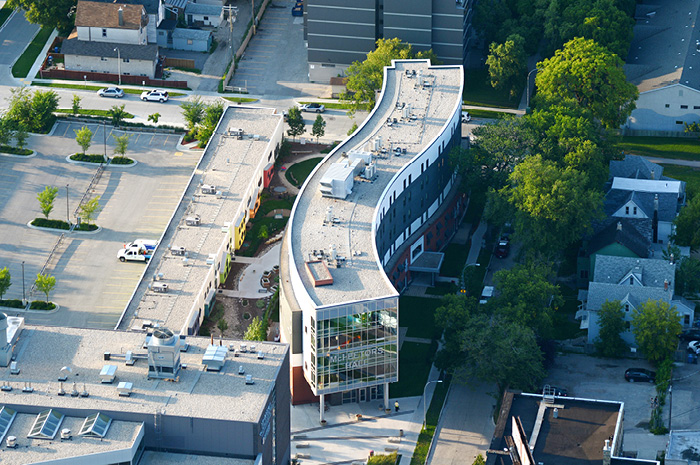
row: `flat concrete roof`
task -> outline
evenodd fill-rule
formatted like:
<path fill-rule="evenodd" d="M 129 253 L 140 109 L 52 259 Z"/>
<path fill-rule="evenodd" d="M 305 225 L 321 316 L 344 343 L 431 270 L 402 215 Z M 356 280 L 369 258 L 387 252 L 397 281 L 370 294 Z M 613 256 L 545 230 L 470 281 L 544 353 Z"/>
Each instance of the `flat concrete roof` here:
<path fill-rule="evenodd" d="M 212 265 L 206 263 L 210 254 L 217 254 L 216 262 L 220 262 L 219 250 L 226 239 L 225 229 L 232 222 L 243 216 L 249 207 L 247 193 L 257 192 L 258 177 L 254 175 L 268 164 L 266 150 L 277 127 L 283 123 L 281 114 L 275 114 L 273 109 L 229 106 L 225 111 L 215 133 L 212 137 L 177 209 L 173 218 L 165 232 L 144 276 L 126 310 L 119 329 L 140 328 L 147 321 L 158 323 L 177 332 L 186 328 L 193 304 L 207 281 Z M 168 293 L 160 293 L 149 289 L 154 274 L 161 274 L 163 282 L 168 284 Z M 183 256 L 173 255 L 167 246 L 185 248 L 187 252 L 187 267 L 183 261 Z M 201 218 L 201 226 L 186 226 L 185 219 L 197 215 Z M 245 136 L 240 140 L 228 133 L 229 128 L 243 129 Z M 222 195 L 202 193 L 200 185 L 211 185 Z"/>
<path fill-rule="evenodd" d="M 17 405 L 32 405 L 60 409 L 65 408 L 88 409 L 100 411 L 123 411 L 139 413 L 162 411 L 164 415 L 250 422 L 257 422 L 274 384 L 288 349 L 285 344 L 269 343 L 256 343 L 256 349 L 264 351 L 265 357 L 261 360 L 253 353 L 246 353 L 234 358 L 231 352 L 227 354 L 225 364 L 221 372 L 205 372 L 201 357 L 210 343 L 210 338 L 188 337 L 189 350 L 181 353 L 181 362 L 188 367 L 180 371 L 179 381 L 147 380 L 148 364 L 147 359 L 138 359 L 133 366 L 127 366 L 123 357 L 114 356 L 131 351 L 135 354 L 147 354 L 147 350 L 142 348 L 147 334 L 134 332 L 52 327 L 40 327 L 28 325 L 24 329 L 16 350 L 20 375 L 10 375 L 10 367 L 0 368 L 0 381 L 10 384 L 14 389 L 10 392 L 0 391 L 0 404 Z M 59 372 L 65 365 L 73 370 L 63 388 L 69 393 L 72 389 L 72 382 L 76 382 L 78 391 L 83 392 L 83 382 L 90 397 L 57 396 Z M 118 365 L 114 384 L 101 384 L 99 374 L 105 364 Z M 133 392 L 129 398 L 116 395 L 118 382 L 133 382 Z M 240 364 L 252 378 L 255 384 L 245 385 L 245 376 L 237 374 Z M 29 394 L 21 392 L 25 382 L 30 382 L 36 392 Z M 241 341 L 223 340 L 224 345 L 233 344 L 238 350 Z M 103 360 L 105 351 L 113 354 L 110 361 Z M 211 408 L 223 405 L 227 408 Z"/>
<path fill-rule="evenodd" d="M 205 456 L 201 455 L 181 454 L 161 452 L 151 451 L 145 451 L 139 463 L 145 465 L 173 465 L 177 464 L 192 465 L 254 465 L 254 460 L 239 459 L 235 458 Z"/>
<path fill-rule="evenodd" d="M 628 80 L 637 86 L 640 92 L 657 89 L 673 84 L 683 84 L 695 89 L 700 89 L 700 54 L 696 46 L 697 35 L 696 30 L 700 0 L 688 0 L 680 4 L 675 0 L 657 0 L 653 4 L 637 5 L 635 17 L 637 22 L 633 30 L 634 35 L 626 61 L 625 70 Z"/>
<path fill-rule="evenodd" d="M 666 460 L 689 460 L 682 456 L 688 451 L 700 450 L 700 430 L 672 430 L 669 435 L 669 437 L 666 454 Z"/>
<path fill-rule="evenodd" d="M 27 438 L 37 415 L 18 413 L 6 436 L 16 436 L 18 447 L 13 449 L 6 448 L 4 442 L 0 450 L 0 462 L 4 464 L 15 464 L 20 465 L 36 463 L 43 463 L 50 460 L 58 460 L 132 448 L 140 432 L 143 428 L 143 424 L 138 422 L 120 421 L 113 420 L 104 438 L 77 436 L 85 419 L 84 417 L 64 417 L 54 440 Z M 65 428 L 71 429 L 72 436 L 71 440 L 61 441 L 60 436 L 60 431 Z"/>
<path fill-rule="evenodd" d="M 430 66 L 427 60 L 394 61 L 393 67 L 385 68 L 385 87 L 376 107 L 362 126 L 328 155 L 307 180 L 297 198 L 288 230 L 292 259 L 289 266 L 295 266 L 309 296 L 318 307 L 374 298 L 398 295 L 385 274 L 379 257 L 375 257 L 372 226 L 382 194 L 395 175 L 421 153 L 440 134 L 461 101 L 461 66 Z M 343 152 L 370 151 L 369 143 L 377 137 L 382 137 L 382 145 L 389 152 L 380 158 L 374 157 L 378 176 L 371 182 L 355 182 L 352 193 L 343 200 L 323 197 L 319 191 L 320 181 L 333 164 L 341 161 Z M 337 248 L 337 255 L 346 257 L 340 268 L 331 267 L 332 285 L 315 287 L 304 268 L 315 250 L 322 250 L 328 253 L 332 244 Z M 397 107 L 397 103 L 412 104 L 412 113 L 417 117 L 412 121 L 401 121 L 402 109 Z M 423 77 L 432 84 L 428 87 L 415 86 L 418 77 L 407 77 L 405 70 L 422 71 Z M 328 207 L 332 207 L 333 217 L 339 220 L 324 226 Z M 397 147 L 407 150 L 405 155 L 395 156 L 390 152 Z M 386 124 L 387 117 L 399 121 L 390 127 Z"/>

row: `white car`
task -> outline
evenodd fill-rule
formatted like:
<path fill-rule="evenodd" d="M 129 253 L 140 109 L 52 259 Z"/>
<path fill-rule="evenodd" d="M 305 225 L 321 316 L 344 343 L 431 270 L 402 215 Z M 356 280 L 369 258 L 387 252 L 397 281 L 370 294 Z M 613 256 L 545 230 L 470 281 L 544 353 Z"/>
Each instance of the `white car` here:
<path fill-rule="evenodd" d="M 299 107 L 301 111 L 310 112 L 323 113 L 325 110 L 325 106 L 321 104 L 317 103 L 310 103 L 308 104 L 304 104 Z"/>
<path fill-rule="evenodd" d="M 159 89 L 154 90 L 142 92 L 141 96 L 141 100 L 146 101 L 157 101 L 162 103 L 168 100 L 169 96 L 167 91 Z"/>
<path fill-rule="evenodd" d="M 690 342 L 689 343 L 687 348 L 688 352 L 691 352 L 697 354 L 695 355 L 700 355 L 700 341 L 695 340 Z"/>
<path fill-rule="evenodd" d="M 468 111 L 462 111 L 461 114 L 461 122 L 463 123 L 467 123 L 471 121 L 471 117 Z"/>
<path fill-rule="evenodd" d="M 100 97 L 124 98 L 124 92 L 121 88 L 117 87 L 107 87 L 109 88 L 105 88 L 101 89 L 97 92 Z"/>
<path fill-rule="evenodd" d="M 493 296 L 494 292 L 494 287 L 492 286 L 485 286 L 482 292 L 480 299 L 479 304 L 484 304 Z"/>

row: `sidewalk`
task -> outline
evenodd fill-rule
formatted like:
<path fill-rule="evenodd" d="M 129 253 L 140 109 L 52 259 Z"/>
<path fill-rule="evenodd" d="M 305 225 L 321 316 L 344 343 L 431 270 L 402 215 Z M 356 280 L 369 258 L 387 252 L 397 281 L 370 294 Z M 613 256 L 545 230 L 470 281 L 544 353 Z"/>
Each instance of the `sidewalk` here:
<path fill-rule="evenodd" d="M 229 290 L 223 289 L 219 290 L 219 294 L 227 297 L 253 299 L 257 299 L 269 295 L 269 292 L 262 292 L 263 288 L 260 283 L 263 271 L 271 270 L 273 266 L 279 265 L 280 256 L 281 242 L 278 242 L 263 255 L 259 257 L 236 257 L 234 263 L 239 263 L 248 264 L 239 279 L 238 290 Z"/>

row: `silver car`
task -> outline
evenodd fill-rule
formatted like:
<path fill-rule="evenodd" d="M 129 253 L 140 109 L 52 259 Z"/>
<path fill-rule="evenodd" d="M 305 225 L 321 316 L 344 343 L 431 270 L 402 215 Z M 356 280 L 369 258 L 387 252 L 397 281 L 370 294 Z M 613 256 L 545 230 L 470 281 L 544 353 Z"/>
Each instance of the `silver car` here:
<path fill-rule="evenodd" d="M 124 92 L 121 88 L 117 87 L 107 87 L 109 88 L 105 88 L 101 89 L 97 92 L 100 97 L 123 98 L 124 96 Z"/>

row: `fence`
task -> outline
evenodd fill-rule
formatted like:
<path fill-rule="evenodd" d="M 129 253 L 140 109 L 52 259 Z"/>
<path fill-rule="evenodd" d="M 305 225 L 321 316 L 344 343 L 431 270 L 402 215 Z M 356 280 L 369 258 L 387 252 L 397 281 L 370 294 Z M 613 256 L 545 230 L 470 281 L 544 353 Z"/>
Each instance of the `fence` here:
<path fill-rule="evenodd" d="M 108 163 L 101 163 L 98 167 L 96 171 L 91 180 L 89 185 L 77 206 L 74 215 L 77 219 L 79 216 L 81 208 L 87 201 L 90 196 L 91 191 L 93 191 L 97 185 L 107 164 Z"/>
<path fill-rule="evenodd" d="M 627 128 L 623 128 L 621 131 L 623 136 L 651 137 L 664 137 L 687 138 L 698 138 L 700 135 L 699 133 L 688 133 L 680 131 L 645 130 L 631 129 Z"/>
<path fill-rule="evenodd" d="M 182 68 L 195 69 L 195 60 L 191 59 L 177 58 L 170 57 L 166 57 L 164 61 L 164 67 L 171 67 Z"/>
<path fill-rule="evenodd" d="M 40 75 L 42 79 L 58 79 L 98 81 L 114 83 L 118 82 L 119 78 L 118 74 L 106 73 L 88 72 L 58 69 L 49 69 L 47 70 L 40 70 Z M 176 81 L 157 79 L 152 79 L 143 76 L 121 75 L 121 80 L 123 84 L 127 84 L 184 89 L 188 87 L 187 81 Z"/>
<path fill-rule="evenodd" d="M 41 275 L 45 274 L 49 264 L 53 257 L 56 251 L 63 241 L 65 237 L 65 233 L 62 233 L 59 237 L 57 241 L 52 249 L 49 254 L 44 264 L 39 273 Z M 31 300 L 36 289 L 36 280 L 32 285 L 29 291 L 29 299 Z"/>

